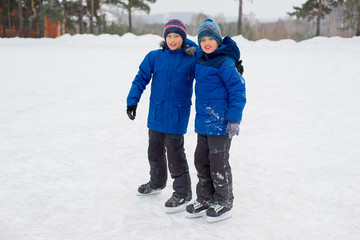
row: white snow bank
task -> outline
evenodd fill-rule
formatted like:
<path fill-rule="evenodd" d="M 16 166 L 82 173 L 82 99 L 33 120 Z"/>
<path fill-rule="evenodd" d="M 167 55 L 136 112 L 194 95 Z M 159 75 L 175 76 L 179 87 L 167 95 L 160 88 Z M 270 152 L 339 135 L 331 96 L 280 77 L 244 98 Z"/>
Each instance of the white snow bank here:
<path fill-rule="evenodd" d="M 6 38 L 0 39 L 0 44 L 15 44 L 30 45 L 53 44 L 70 44 L 101 45 L 105 45 L 109 44 L 114 45 L 143 45 L 154 46 L 154 43 L 158 44 L 163 38 L 157 35 L 150 34 L 138 36 L 130 33 L 127 33 L 122 36 L 106 34 L 104 34 L 97 36 L 89 34 L 84 34 L 82 35 L 78 34 L 73 36 L 66 34 L 55 39 L 48 38 L 36 39 L 16 38 L 10 39 Z M 241 47 L 273 48 L 307 49 L 336 50 L 360 51 L 360 37 L 345 38 L 335 37 L 317 37 L 299 42 L 293 41 L 295 40 L 286 39 L 278 41 L 272 41 L 267 39 L 263 39 L 256 41 L 250 41 L 241 36 L 234 36 L 233 39 Z M 197 43 L 197 36 L 189 36 L 187 37 Z"/>

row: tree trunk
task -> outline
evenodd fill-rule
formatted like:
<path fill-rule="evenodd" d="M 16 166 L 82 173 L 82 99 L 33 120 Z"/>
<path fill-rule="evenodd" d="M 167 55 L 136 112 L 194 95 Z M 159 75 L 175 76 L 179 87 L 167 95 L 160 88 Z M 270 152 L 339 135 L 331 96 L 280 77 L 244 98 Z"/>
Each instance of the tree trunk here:
<path fill-rule="evenodd" d="M 6 26 L 5 21 L 2 22 L 3 28 L 3 33 L 2 37 L 6 37 Z"/>
<path fill-rule="evenodd" d="M 79 16 L 79 28 L 80 34 L 83 34 L 84 33 L 83 24 L 83 0 L 79 0 L 80 7 Z"/>
<path fill-rule="evenodd" d="M 29 27 L 28 36 L 26 37 L 30 38 L 28 37 L 32 38 L 32 26 L 33 16 L 30 16 L 29 21 Z"/>
<path fill-rule="evenodd" d="M 44 15 L 42 14 L 40 21 L 40 32 L 39 36 L 40 38 L 44 37 L 45 29 L 44 20 L 45 22 L 44 17 Z M 43 8 L 42 1 L 40 1 L 40 12 L 43 12 Z"/>
<path fill-rule="evenodd" d="M 104 0 L 100 0 L 100 10 L 99 8 L 100 13 L 100 17 L 99 20 L 100 18 L 99 30 L 98 28 L 99 34 L 102 34 L 103 29 L 102 31 L 103 25 L 103 19 L 104 21 L 103 16 L 102 7 Z"/>
<path fill-rule="evenodd" d="M 322 11 L 322 0 L 318 0 L 318 11 L 317 16 L 316 31 L 316 36 L 320 36 L 320 26 Z"/>
<path fill-rule="evenodd" d="M 11 13 L 10 4 L 10 0 L 8 0 L 8 21 L 9 33 L 9 37 L 12 37 L 12 33 L 11 20 Z"/>
<path fill-rule="evenodd" d="M 42 19 L 40 23 L 40 29 L 39 38 L 43 38 L 45 34 L 45 30 L 44 19 Z"/>
<path fill-rule="evenodd" d="M 29 24 L 28 33 L 27 37 L 30 38 L 32 38 L 32 34 L 33 20 L 34 16 L 35 18 L 35 13 L 34 8 L 33 1 L 31 1 L 30 7 L 31 13 L 31 15 L 29 17 Z"/>
<path fill-rule="evenodd" d="M 241 35 L 242 33 L 242 0 L 239 0 L 239 7 L 238 20 L 237 29 L 238 35 Z"/>
<path fill-rule="evenodd" d="M 64 27 L 63 29 L 64 23 L 64 19 L 61 21 L 59 21 L 60 27 L 60 35 L 63 35 L 64 33 Z"/>
<path fill-rule="evenodd" d="M 132 33 L 132 11 L 130 6 L 128 9 L 129 26 L 129 32 Z"/>
<path fill-rule="evenodd" d="M 359 36 L 360 36 L 360 15 L 359 13 L 358 17 L 356 30 L 356 34 L 354 35 Z"/>
<path fill-rule="evenodd" d="M 91 7 L 90 12 L 91 12 L 90 15 L 90 33 L 93 34 L 93 26 L 94 10 L 94 0 L 91 0 L 90 4 L 91 3 L 90 9 Z"/>
<path fill-rule="evenodd" d="M 64 22 L 66 21 L 66 0 L 63 0 L 62 3 L 63 13 L 63 17 L 61 22 L 60 20 L 60 35 L 63 35 L 64 34 L 64 30 L 63 28 L 65 24 Z"/>
<path fill-rule="evenodd" d="M 24 36 L 24 21 L 22 11 L 22 0 L 18 0 L 18 7 L 19 21 L 19 25 L 20 37 L 23 38 Z"/>

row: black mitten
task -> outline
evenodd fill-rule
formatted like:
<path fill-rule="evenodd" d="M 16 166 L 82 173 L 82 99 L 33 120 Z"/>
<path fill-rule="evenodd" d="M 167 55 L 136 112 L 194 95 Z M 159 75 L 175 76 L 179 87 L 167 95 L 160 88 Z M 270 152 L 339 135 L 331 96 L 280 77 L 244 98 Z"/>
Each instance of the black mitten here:
<path fill-rule="evenodd" d="M 128 107 L 127 105 L 127 110 L 126 110 L 128 117 L 132 120 L 134 120 L 136 115 L 136 110 L 137 106 L 135 105 L 129 105 Z"/>
<path fill-rule="evenodd" d="M 244 70 L 242 63 L 242 60 L 241 60 L 237 62 L 236 65 L 237 71 L 241 74 L 243 74 Z"/>

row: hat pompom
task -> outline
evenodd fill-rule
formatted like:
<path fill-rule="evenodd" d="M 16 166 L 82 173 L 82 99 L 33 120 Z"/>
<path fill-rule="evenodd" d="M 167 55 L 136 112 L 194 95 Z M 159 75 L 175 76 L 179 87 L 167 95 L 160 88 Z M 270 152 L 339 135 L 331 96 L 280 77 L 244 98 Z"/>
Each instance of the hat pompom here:
<path fill-rule="evenodd" d="M 200 42 L 202 38 L 207 36 L 210 37 L 214 38 L 220 45 L 222 44 L 222 40 L 221 31 L 219 27 L 213 20 L 209 18 L 210 19 L 206 19 L 203 24 L 199 26 L 198 33 L 198 43 L 200 46 Z"/>

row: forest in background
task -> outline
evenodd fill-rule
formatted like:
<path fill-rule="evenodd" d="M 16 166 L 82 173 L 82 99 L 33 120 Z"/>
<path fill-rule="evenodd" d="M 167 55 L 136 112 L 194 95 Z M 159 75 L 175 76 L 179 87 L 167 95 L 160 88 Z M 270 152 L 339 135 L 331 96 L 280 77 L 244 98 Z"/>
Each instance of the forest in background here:
<path fill-rule="evenodd" d="M 136 35 L 151 34 L 162 35 L 164 23 L 150 23 L 139 15 L 133 14 L 140 11 L 149 14 L 151 10 L 151 5 L 156 4 L 156 0 L 80 0 L 76 1 L 64 0 L 0 0 L 0 37 L 44 37 L 45 26 L 44 17 L 53 22 L 60 22 L 60 34 L 81 34 L 88 33 L 97 35 L 102 34 L 113 34 L 122 35 L 130 31 Z M 249 40 L 269 39 L 269 40 L 292 39 L 299 41 L 319 35 L 329 37 L 336 36 L 345 37 L 360 36 L 360 0 L 308 0 L 300 7 L 294 7 L 293 12 L 289 11 L 287 17 L 271 22 L 262 22 L 251 15 L 242 14 L 243 1 L 239 0 L 239 14 L 238 21 L 227 22 L 224 15 L 213 16 L 202 13 L 193 14 L 190 24 L 186 24 L 189 35 L 196 36 L 198 27 L 206 18 L 213 18 L 219 25 L 224 36 L 230 36 L 241 35 Z M 24 34 L 24 29 L 33 34 Z"/>
<path fill-rule="evenodd" d="M 316 20 L 309 21 L 302 19 L 298 19 L 291 17 L 280 18 L 275 21 L 270 21 L 263 22 L 250 15 L 243 15 L 243 23 L 241 35 L 246 39 L 255 41 L 261 39 L 277 40 L 286 39 L 292 39 L 296 41 L 300 41 L 314 37 L 316 32 Z M 327 15 L 321 23 L 321 36 L 330 37 L 337 36 L 346 38 L 355 36 L 356 31 L 350 28 L 346 28 L 341 19 L 342 8 L 340 7 L 335 9 L 331 14 Z M 237 30 L 237 21 L 227 22 L 226 23 L 225 16 L 221 15 L 214 16 L 201 13 L 197 14 L 194 14 L 191 20 L 191 24 L 186 24 L 188 34 L 196 37 L 198 28 L 207 18 L 213 18 L 218 24 L 221 29 L 223 36 L 234 36 L 238 35 Z M 141 35 L 150 33 L 159 35 L 163 34 L 164 23 L 148 23 L 140 17 L 134 17 L 134 34 Z M 127 24 L 125 19 L 121 18 L 116 22 L 111 24 L 112 28 L 107 30 L 115 30 L 110 34 L 123 34 L 127 32 Z"/>

